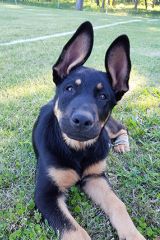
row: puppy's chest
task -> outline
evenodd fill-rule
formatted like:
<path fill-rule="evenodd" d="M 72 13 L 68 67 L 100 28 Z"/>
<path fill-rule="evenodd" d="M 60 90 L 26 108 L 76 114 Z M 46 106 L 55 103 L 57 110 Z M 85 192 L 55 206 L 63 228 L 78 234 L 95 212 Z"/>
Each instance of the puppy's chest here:
<path fill-rule="evenodd" d="M 108 151 L 108 143 L 107 139 L 102 138 L 101 141 L 98 142 L 93 146 L 81 151 L 74 151 L 70 150 L 65 152 L 60 156 L 56 158 L 56 164 L 51 165 L 48 169 L 48 174 L 59 188 L 62 191 L 64 191 L 73 185 L 80 181 L 89 176 L 101 175 L 105 171 L 106 167 L 106 158 Z"/>
<path fill-rule="evenodd" d="M 48 175 L 52 180 L 58 187 L 61 191 L 64 191 L 71 187 L 73 185 L 87 177 L 97 176 L 103 174 L 106 168 L 106 159 L 93 163 L 84 168 L 79 169 L 67 168 L 56 168 L 53 166 L 48 168 Z"/>
<path fill-rule="evenodd" d="M 90 169 L 94 170 L 93 174 L 97 174 L 96 170 L 100 168 L 98 167 L 103 165 L 100 163 L 102 163 L 106 157 L 108 153 L 108 143 L 107 141 L 103 141 L 103 144 L 99 144 L 99 142 L 96 146 L 88 148 L 84 151 L 75 151 L 70 154 L 64 156 L 64 154 L 63 153 L 63 157 L 58 159 L 57 166 L 59 166 L 59 168 L 68 169 L 72 169 L 76 171 L 79 175 L 81 177 L 83 177 L 84 173 L 86 176 L 86 172 Z"/>

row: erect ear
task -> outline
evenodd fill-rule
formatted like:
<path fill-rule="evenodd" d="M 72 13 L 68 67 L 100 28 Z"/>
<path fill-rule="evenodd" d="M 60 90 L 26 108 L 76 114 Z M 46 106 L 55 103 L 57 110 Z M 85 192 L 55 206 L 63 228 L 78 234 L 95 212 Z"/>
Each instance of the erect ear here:
<path fill-rule="evenodd" d="M 107 50 L 105 58 L 105 65 L 106 69 L 108 72 L 112 87 L 116 95 L 116 97 L 117 101 L 121 99 L 124 93 L 128 91 L 129 87 L 128 82 L 130 74 L 131 67 L 130 54 L 130 45 L 128 37 L 126 35 L 122 35 L 115 39 L 114 41 Z"/>
<path fill-rule="evenodd" d="M 80 25 L 80 26 L 69 41 L 67 43 L 64 47 L 56 63 L 54 64 L 53 69 L 53 79 L 56 84 L 62 79 L 69 74 L 72 69 L 83 64 L 86 61 L 90 54 L 92 50 L 93 44 L 93 28 L 90 22 L 87 21 Z"/>

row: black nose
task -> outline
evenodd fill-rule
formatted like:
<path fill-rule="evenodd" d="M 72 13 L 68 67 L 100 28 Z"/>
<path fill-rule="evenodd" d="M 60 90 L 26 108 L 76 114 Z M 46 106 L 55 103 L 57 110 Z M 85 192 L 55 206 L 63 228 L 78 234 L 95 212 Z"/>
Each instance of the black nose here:
<path fill-rule="evenodd" d="M 88 129 L 92 127 L 94 122 L 94 120 L 92 114 L 88 112 L 76 112 L 78 113 L 74 113 L 71 118 L 71 122 L 72 126 L 78 129 Z"/>

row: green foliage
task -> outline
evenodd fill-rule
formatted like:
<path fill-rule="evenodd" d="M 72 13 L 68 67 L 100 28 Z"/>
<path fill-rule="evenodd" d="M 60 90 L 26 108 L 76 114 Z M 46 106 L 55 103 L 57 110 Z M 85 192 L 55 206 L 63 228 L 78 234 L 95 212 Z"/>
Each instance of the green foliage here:
<path fill-rule="evenodd" d="M 5 210 L 0 212 L 1 223 L 0 226 L 0 239 L 18 240 L 21 239 L 46 240 L 51 234 L 53 237 L 53 239 L 56 239 L 55 235 L 53 231 L 47 224 L 47 222 L 45 226 L 41 222 L 41 217 L 40 213 L 34 210 L 35 205 L 33 199 L 31 199 L 28 204 L 22 202 L 18 202 L 15 206 L 14 208 L 9 208 L 9 211 L 5 211 Z M 16 220 L 19 219 L 18 221 Z"/>
<path fill-rule="evenodd" d="M 139 8 L 135 9 L 135 1 L 131 0 L 106 0 L 104 5 L 104 9 L 103 10 L 102 4 L 104 0 L 99 0 L 99 5 L 96 4 L 97 0 L 84 0 L 83 5 L 83 10 L 86 11 L 92 11 L 101 12 L 103 13 L 107 11 L 108 14 L 108 12 L 124 14 L 133 14 L 154 15 L 160 15 L 160 7 L 159 0 L 146 0 L 148 8 L 146 10 L 145 0 L 138 0 L 138 7 Z M 67 9 L 75 9 L 76 5 L 76 0 L 3 0 L 3 2 L 4 2 L 29 5 L 34 6 L 39 6 L 52 8 Z"/>
<path fill-rule="evenodd" d="M 137 223 L 139 227 L 138 228 L 140 232 L 141 232 L 146 236 L 147 236 L 148 239 L 155 239 L 157 235 L 158 237 L 160 233 L 160 232 L 159 228 L 155 228 L 154 226 L 148 226 L 144 218 L 142 217 L 136 221 L 136 218 L 135 220 Z"/>

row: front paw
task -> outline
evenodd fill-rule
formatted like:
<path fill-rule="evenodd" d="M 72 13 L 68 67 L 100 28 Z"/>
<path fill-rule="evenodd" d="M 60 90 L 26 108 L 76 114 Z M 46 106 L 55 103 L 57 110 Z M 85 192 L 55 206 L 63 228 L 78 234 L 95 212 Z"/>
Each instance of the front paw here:
<path fill-rule="evenodd" d="M 147 240 L 143 237 L 145 236 L 141 236 L 143 235 L 137 230 L 135 233 L 128 234 L 125 236 L 124 237 L 125 233 L 124 235 L 119 237 L 120 240 Z"/>
<path fill-rule="evenodd" d="M 124 133 L 118 136 L 113 143 L 113 147 L 114 151 L 120 153 L 124 153 L 130 151 L 129 140 L 127 132 L 125 133 Z"/>
<path fill-rule="evenodd" d="M 67 231 L 65 231 L 61 239 L 62 240 L 91 240 L 90 236 L 88 234 L 83 228 L 79 226 L 75 231 L 71 230 Z"/>
<path fill-rule="evenodd" d="M 123 153 L 131 151 L 130 150 L 130 149 L 129 145 L 125 144 L 118 144 L 120 145 L 115 145 L 113 148 L 115 152 L 119 153 Z"/>

